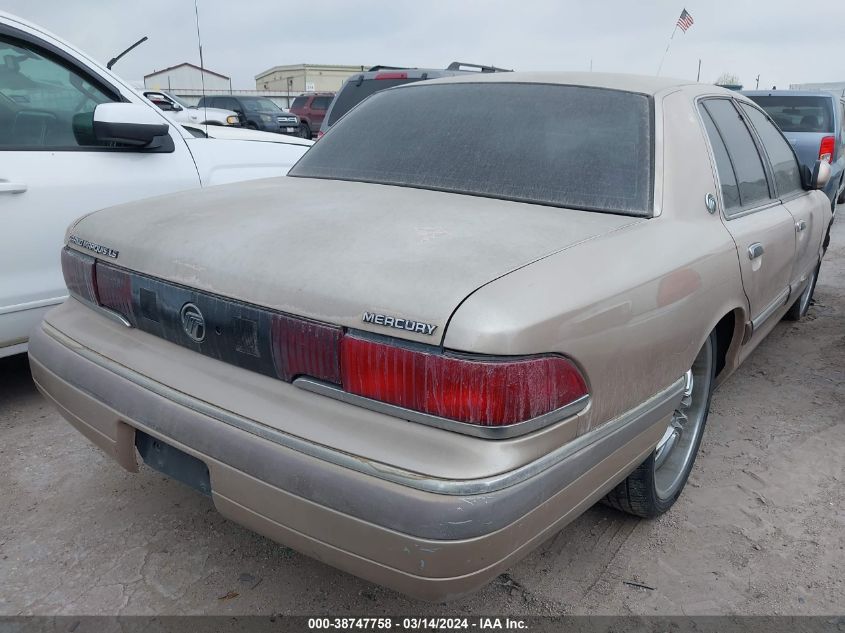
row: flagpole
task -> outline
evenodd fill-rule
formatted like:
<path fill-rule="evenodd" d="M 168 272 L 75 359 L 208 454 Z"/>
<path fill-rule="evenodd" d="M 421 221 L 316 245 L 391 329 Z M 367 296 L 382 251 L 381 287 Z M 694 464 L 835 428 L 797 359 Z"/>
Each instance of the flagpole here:
<path fill-rule="evenodd" d="M 659 76 L 664 62 L 672 41 L 676 32 L 678 28 L 678 24 L 676 23 L 668 42 L 665 50 L 660 62 L 659 67 L 657 72 L 657 76 Z"/>

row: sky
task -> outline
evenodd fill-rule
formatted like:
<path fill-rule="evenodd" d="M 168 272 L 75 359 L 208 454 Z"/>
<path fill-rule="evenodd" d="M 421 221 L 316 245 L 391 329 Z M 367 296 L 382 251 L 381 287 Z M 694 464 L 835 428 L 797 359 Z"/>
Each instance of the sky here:
<path fill-rule="evenodd" d="M 745 88 L 754 88 L 758 74 L 761 88 L 787 88 L 790 83 L 845 81 L 845 1 L 821 3 L 816 14 L 810 5 L 788 0 L 688 0 L 633 1 L 511 0 L 323 0 L 295 2 L 291 0 L 197 0 L 205 67 L 231 77 L 234 89 L 255 89 L 254 76 L 272 66 L 296 63 L 444 67 L 452 61 L 488 64 L 519 70 L 575 70 L 655 74 L 681 10 L 685 7 L 696 21 L 687 32 L 675 31 L 661 74 L 695 80 L 701 58 L 701 81 L 713 82 L 724 72 L 736 74 Z M 103 63 L 144 35 L 150 39 L 117 63 L 113 70 L 129 81 L 141 80 L 145 74 L 186 61 L 199 64 L 194 0 L 4 0 L 0 8 L 47 29 Z"/>

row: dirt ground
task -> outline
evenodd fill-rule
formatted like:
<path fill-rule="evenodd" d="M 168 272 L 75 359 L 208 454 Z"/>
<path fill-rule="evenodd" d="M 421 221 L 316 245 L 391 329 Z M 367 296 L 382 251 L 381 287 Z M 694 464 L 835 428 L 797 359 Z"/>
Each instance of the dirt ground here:
<path fill-rule="evenodd" d="M 702 449 L 687 488 L 673 510 L 656 521 L 639 520 L 598 505 L 477 594 L 447 605 L 419 603 L 316 562 L 220 518 L 207 498 L 146 468 L 138 475 L 127 474 L 92 447 L 43 400 L 31 383 L 25 357 L 0 360 L 0 615 L 33 614 L 495 614 L 835 614 L 845 610 L 845 245 L 845 220 L 839 219 L 809 314 L 800 324 L 781 323 L 738 372 L 715 395 Z"/>

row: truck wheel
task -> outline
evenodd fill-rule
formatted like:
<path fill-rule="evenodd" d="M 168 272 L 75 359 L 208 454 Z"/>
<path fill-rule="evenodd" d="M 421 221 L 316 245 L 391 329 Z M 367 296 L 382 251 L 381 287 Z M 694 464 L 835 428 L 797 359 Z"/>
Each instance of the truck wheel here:
<path fill-rule="evenodd" d="M 815 289 L 821 262 L 819 262 L 812 272 L 810 279 L 805 289 L 802 293 L 795 301 L 784 316 L 784 320 L 793 321 L 798 321 L 805 316 L 808 311 L 812 301 L 813 294 Z"/>
<path fill-rule="evenodd" d="M 715 370 L 716 335 L 713 331 L 697 356 L 690 370 L 686 372 L 683 396 L 656 448 L 643 463 L 605 497 L 604 502 L 617 509 L 640 517 L 653 518 L 665 513 L 679 497 L 688 478 L 696 457 L 708 416 Z"/>
<path fill-rule="evenodd" d="M 299 129 L 299 137 L 310 140 L 312 137 L 312 133 L 310 128 L 307 123 L 301 123 Z"/>

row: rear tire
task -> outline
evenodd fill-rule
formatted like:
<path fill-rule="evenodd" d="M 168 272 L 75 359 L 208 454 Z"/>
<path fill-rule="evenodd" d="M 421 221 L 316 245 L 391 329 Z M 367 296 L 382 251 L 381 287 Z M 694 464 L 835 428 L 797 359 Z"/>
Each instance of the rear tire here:
<path fill-rule="evenodd" d="M 684 395 L 663 437 L 647 459 L 622 482 L 605 497 L 604 503 L 619 510 L 644 518 L 654 518 L 669 510 L 681 494 L 694 464 L 708 416 L 716 363 L 716 335 L 713 331 L 699 352 L 689 372 Z"/>
<path fill-rule="evenodd" d="M 786 313 L 783 318 L 788 321 L 800 321 L 807 313 L 811 304 L 820 268 L 821 262 L 819 262 L 813 271 L 808 284 L 800 296 L 795 301 Z"/>
<path fill-rule="evenodd" d="M 298 136 L 305 139 L 312 140 L 312 131 L 307 123 L 301 123 L 299 129 Z"/>

